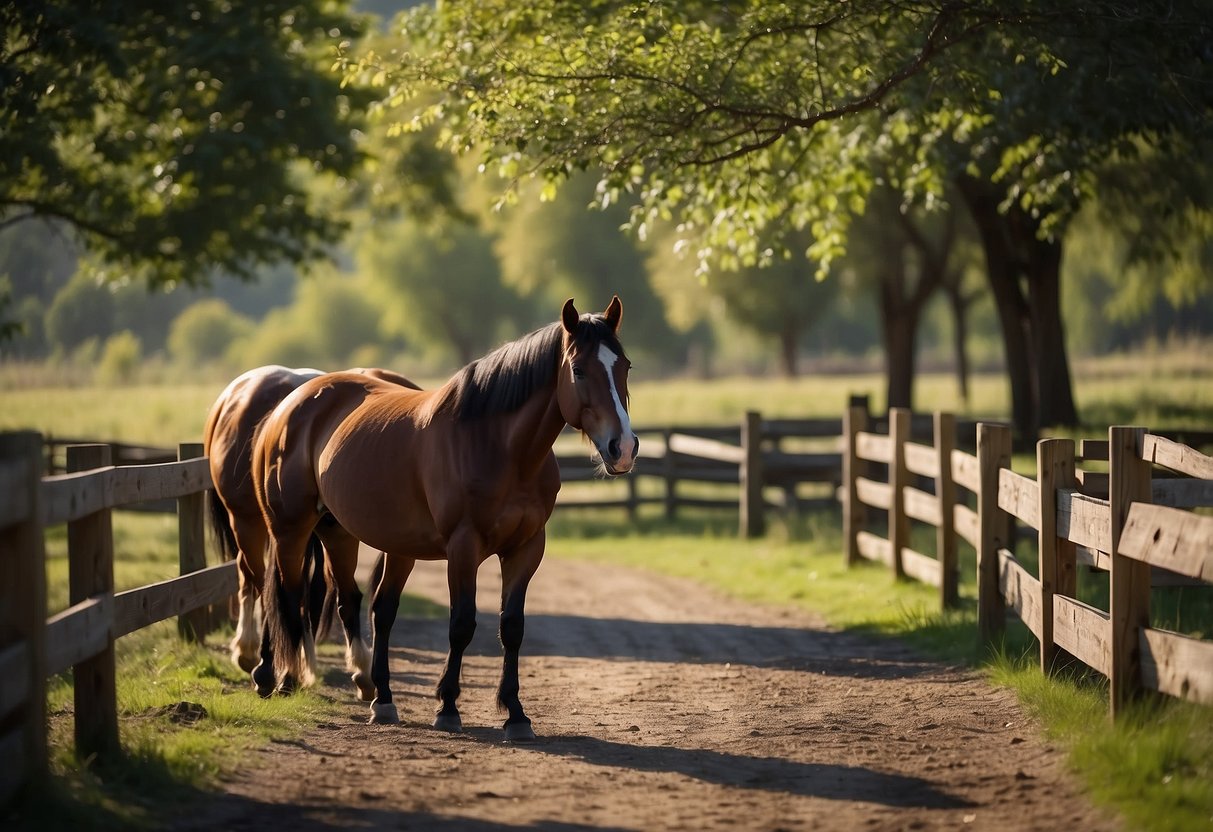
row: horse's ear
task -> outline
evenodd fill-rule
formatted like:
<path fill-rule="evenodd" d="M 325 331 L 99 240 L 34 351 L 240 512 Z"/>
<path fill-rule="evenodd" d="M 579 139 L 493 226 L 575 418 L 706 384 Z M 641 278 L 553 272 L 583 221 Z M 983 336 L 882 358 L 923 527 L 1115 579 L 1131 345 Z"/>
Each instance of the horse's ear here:
<path fill-rule="evenodd" d="M 618 331 L 622 317 L 622 303 L 619 297 L 614 295 L 604 314 L 613 331 Z"/>
<path fill-rule="evenodd" d="M 575 333 L 580 317 L 574 305 L 574 298 L 569 298 L 563 306 L 561 318 L 564 329 L 571 334 Z"/>

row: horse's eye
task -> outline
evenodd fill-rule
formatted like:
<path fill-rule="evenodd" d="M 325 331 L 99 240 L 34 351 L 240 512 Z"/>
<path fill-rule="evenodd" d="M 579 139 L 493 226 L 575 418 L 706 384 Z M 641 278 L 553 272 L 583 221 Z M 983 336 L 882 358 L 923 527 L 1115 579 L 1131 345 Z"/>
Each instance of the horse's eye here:
<path fill-rule="evenodd" d="M 575 365 L 572 369 L 573 375 L 575 379 L 580 380 L 584 379 L 585 374 L 581 367 Z"/>

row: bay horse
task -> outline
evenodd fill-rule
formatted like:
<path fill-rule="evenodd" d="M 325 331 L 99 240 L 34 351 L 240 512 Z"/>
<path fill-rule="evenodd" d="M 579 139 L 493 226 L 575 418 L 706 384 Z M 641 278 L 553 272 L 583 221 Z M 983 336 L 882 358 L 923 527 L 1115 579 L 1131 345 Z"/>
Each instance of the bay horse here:
<path fill-rule="evenodd" d="M 449 651 L 436 691 L 439 704 L 433 727 L 449 732 L 463 729 L 457 706 L 463 656 L 475 629 L 477 567 L 497 553 L 502 574 L 500 621 L 503 667 L 496 702 L 508 715 L 504 728 L 507 741 L 532 739 L 535 735 L 519 700 L 518 659 L 523 638 L 525 593 L 545 551 L 545 527 L 554 507 L 561 480 L 552 445 L 567 423 L 593 443 L 603 472 L 611 476 L 631 471 L 639 447 L 627 413 L 629 364 L 618 336 L 623 307 L 617 295 L 602 315 L 578 314 L 572 299 L 565 303 L 559 321 L 507 344 L 462 368 L 440 389 L 415 392 L 351 374 L 335 374 L 305 382 L 267 417 L 254 450 L 254 481 L 271 536 L 260 662 L 252 676 L 262 696 L 314 680 L 314 654 L 299 609 L 305 582 L 301 566 L 308 537 L 315 528 L 328 546 L 342 543 L 321 521 L 330 514 L 342 534 L 384 551 L 388 563 L 372 604 L 373 655 L 370 674 L 375 687 L 371 723 L 399 722 L 389 685 L 388 648 L 401 590 L 415 560 L 446 560 L 450 598 Z"/>
<path fill-rule="evenodd" d="M 214 492 L 211 502 L 211 524 L 223 558 L 237 561 L 239 611 L 235 635 L 230 644 L 232 660 L 247 673 L 256 666 L 259 640 L 255 606 L 262 589 L 265 552 L 269 540 L 264 519 L 257 501 L 251 474 L 253 440 L 263 420 L 290 393 L 306 381 L 324 374 L 322 370 L 268 365 L 247 371 L 230 382 L 212 405 L 204 427 L 204 451 L 209 460 Z M 361 598 L 354 583 L 338 586 L 326 578 L 326 571 L 319 545 L 309 546 L 309 559 L 318 579 L 311 582 L 308 604 L 314 632 L 327 617 L 335 599 L 341 609 L 347 643 L 352 651 L 366 653 L 361 638 L 360 614 Z M 420 389 L 412 381 L 392 371 L 375 368 L 355 368 L 348 371 L 374 377 L 411 389 Z M 370 699 L 374 696 L 368 680 L 365 684 Z"/>

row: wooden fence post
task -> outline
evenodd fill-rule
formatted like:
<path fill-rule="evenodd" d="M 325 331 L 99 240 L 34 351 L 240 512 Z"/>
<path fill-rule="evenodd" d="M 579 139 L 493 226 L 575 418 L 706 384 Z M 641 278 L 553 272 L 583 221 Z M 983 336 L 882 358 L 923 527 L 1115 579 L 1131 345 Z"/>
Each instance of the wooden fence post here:
<path fill-rule="evenodd" d="M 741 490 L 740 523 L 742 537 L 750 538 L 762 537 L 765 532 L 765 509 L 763 495 L 764 478 L 762 452 L 762 418 L 759 412 L 747 411 L 741 426 L 741 442 L 744 455 L 740 470 Z"/>
<path fill-rule="evenodd" d="M 868 412 L 866 406 L 851 405 L 843 414 L 843 449 L 842 453 L 843 479 L 843 530 L 847 565 L 851 566 L 859 562 L 858 535 L 864 524 L 865 518 L 865 507 L 858 497 L 857 488 L 857 480 L 866 469 L 863 462 L 857 455 L 857 433 L 867 430 Z"/>
<path fill-rule="evenodd" d="M 1044 439 L 1037 442 L 1037 471 L 1040 524 L 1038 534 L 1041 627 L 1040 650 L 1040 665 L 1042 672 L 1049 673 L 1059 661 L 1065 661 L 1065 654 L 1054 644 L 1054 607 L 1053 600 L 1055 593 L 1074 598 L 1076 587 L 1076 547 L 1072 542 L 1058 537 L 1057 526 L 1057 490 L 1076 488 L 1074 441 L 1070 439 Z"/>
<path fill-rule="evenodd" d="M 38 433 L 26 431 L 0 434 L 0 461 L 13 478 L 5 477 L 6 491 L 0 513 L 13 522 L 0 521 L 0 669 L 5 674 L 0 683 L 0 792 L 0 805 L 6 802 L 23 785 L 44 778 L 47 769 L 45 628 L 46 620 L 46 577 L 44 540 L 41 515 L 42 438 Z"/>
<path fill-rule="evenodd" d="M 95 757 L 104 761 L 116 759 L 121 753 L 117 717 L 116 670 L 113 634 L 109 632 L 106 639 L 107 646 L 95 655 L 73 666 L 76 754 L 82 759 Z M 112 602 L 114 587 L 112 510 L 104 509 L 67 524 L 69 560 L 69 600 L 73 606 L 99 595 Z M 103 444 L 69 445 L 66 450 L 66 469 L 69 474 L 109 467 L 112 457 L 111 446 Z"/>
<path fill-rule="evenodd" d="M 891 439 L 892 453 L 889 469 L 889 483 L 892 490 L 888 520 L 888 535 L 891 546 L 894 572 L 897 578 L 905 578 L 902 556 L 902 549 L 909 546 L 910 523 L 905 508 L 905 489 L 909 484 L 909 472 L 905 462 L 905 444 L 910 439 L 911 425 L 911 410 L 904 408 L 892 408 L 889 413 L 889 434 Z"/>
<path fill-rule="evenodd" d="M 676 493 L 677 479 L 675 456 L 670 447 L 671 438 L 674 432 L 670 427 L 663 430 L 664 453 L 662 461 L 662 471 L 665 487 L 664 503 L 665 519 L 672 520 L 676 517 L 677 497 Z"/>
<path fill-rule="evenodd" d="M 952 414 L 935 412 L 933 422 L 934 441 L 938 462 L 938 473 L 935 484 L 935 492 L 940 508 L 940 523 L 936 531 L 936 552 L 941 568 L 941 602 L 943 609 L 959 606 L 957 537 L 954 526 L 956 491 L 952 475 L 951 458 L 955 443 L 955 418 Z"/>
<path fill-rule="evenodd" d="M 1130 507 L 1133 502 L 1151 502 L 1151 465 L 1141 459 L 1140 451 L 1146 431 L 1143 427 L 1109 427 L 1109 501 L 1111 521 L 1110 633 L 1110 711 L 1114 718 L 1141 689 L 1141 672 L 1139 630 L 1148 626 L 1151 580 L 1150 564 L 1120 555 L 1120 541 Z"/>
<path fill-rule="evenodd" d="M 205 491 L 178 498 L 179 544 L 179 573 L 183 575 L 206 568 L 205 531 Z M 178 617 L 178 630 L 181 636 L 188 640 L 202 640 L 210 629 L 211 617 L 209 609 L 202 608 Z M 203 445 L 199 443 L 182 443 L 178 449 L 178 460 L 186 460 L 203 456 Z"/>
<path fill-rule="evenodd" d="M 978 624 L 979 636 L 983 644 L 989 644 L 1001 637 L 1005 627 L 1005 601 L 1001 593 L 998 577 L 998 550 L 1004 546 L 1013 547 L 1011 519 L 998 507 L 999 470 L 1010 466 L 1011 450 L 1011 431 L 1007 426 L 982 423 L 977 426 L 977 452 L 979 483 L 978 504 L 979 545 L 977 550 L 978 566 Z"/>

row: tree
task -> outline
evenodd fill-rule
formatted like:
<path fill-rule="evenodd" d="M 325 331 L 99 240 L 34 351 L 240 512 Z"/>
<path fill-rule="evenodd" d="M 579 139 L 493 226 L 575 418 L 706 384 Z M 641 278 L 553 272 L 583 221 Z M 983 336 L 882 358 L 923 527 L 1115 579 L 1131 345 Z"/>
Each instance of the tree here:
<path fill-rule="evenodd" d="M 910 5 L 861 0 L 847 3 L 677 2 L 568 4 L 545 0 L 520 6 L 455 1 L 412 13 L 406 29 L 418 44 L 389 65 L 371 54 L 353 70 L 380 69 L 394 96 L 439 89 L 407 126 L 417 130 L 441 121 L 446 145 L 554 184 L 581 167 L 603 168 L 602 199 L 609 202 L 632 192 L 639 200 L 634 227 L 674 214 L 703 261 L 730 267 L 768 262 L 798 228 L 812 233 L 809 255 L 825 268 L 843 249 L 852 217 L 861 212 L 889 157 L 902 160 L 896 185 L 909 200 L 939 197 L 949 181 L 981 186 L 964 192 L 981 234 L 1004 332 L 1017 423 L 1023 437 L 1033 437 L 1041 422 L 1074 420 L 1074 409 L 1059 306 L 1060 231 L 1090 190 L 1094 172 L 1111 153 L 1141 139 L 1177 158 L 1210 130 L 1209 18 L 1201 0 L 1125 4 L 1112 0 L 1080 4 L 935 0 Z"/>
<path fill-rule="evenodd" d="M 322 255 L 343 229 L 343 222 L 310 197 L 306 180 L 317 173 L 350 175 L 359 157 L 351 127 L 362 103 L 356 88 L 341 89 L 339 78 L 328 72 L 336 44 L 356 29 L 345 4 L 307 0 L 250 4 L 203 0 L 187 3 L 34 0 L 0 6 L 0 190 L 0 228 L 46 218 L 74 230 L 99 274 L 115 279 L 140 278 L 151 284 L 204 282 L 217 269 L 251 278 L 256 264 L 280 260 L 299 262 Z"/>
<path fill-rule="evenodd" d="M 254 328 L 253 321 L 233 311 L 224 301 L 217 299 L 201 300 L 190 306 L 174 319 L 170 327 L 167 344 L 170 355 L 177 361 L 186 366 L 199 366 L 223 360 L 230 352 L 234 343 L 250 334 Z"/>

